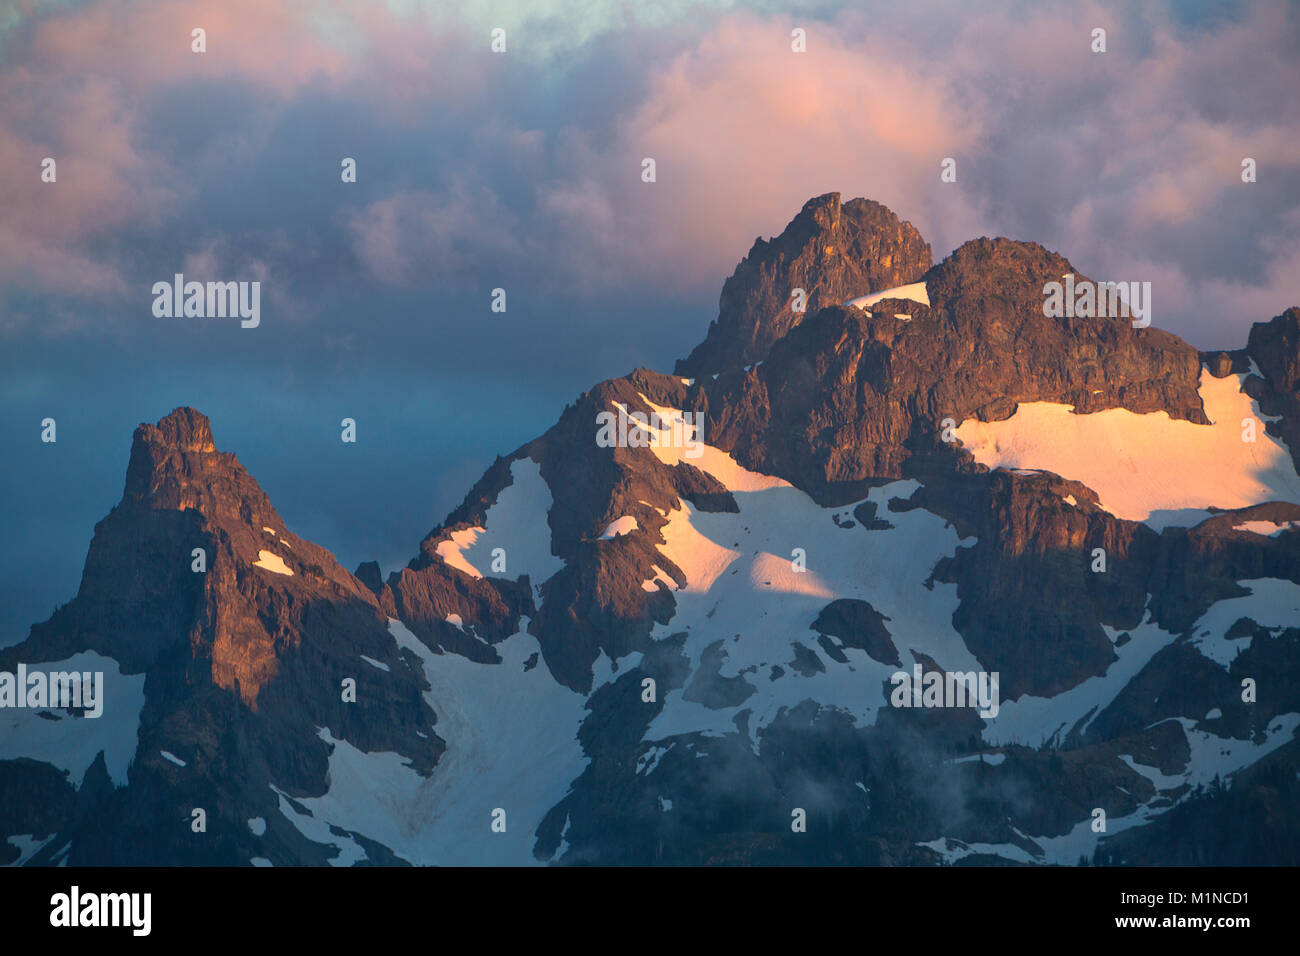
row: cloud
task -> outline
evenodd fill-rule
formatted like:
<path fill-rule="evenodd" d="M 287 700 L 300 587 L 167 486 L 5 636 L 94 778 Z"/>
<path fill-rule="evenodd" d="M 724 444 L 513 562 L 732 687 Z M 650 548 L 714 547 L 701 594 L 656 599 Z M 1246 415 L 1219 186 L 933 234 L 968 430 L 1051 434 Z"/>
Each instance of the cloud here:
<path fill-rule="evenodd" d="M 490 188 L 469 175 L 457 178 L 438 192 L 411 189 L 380 200 L 345 218 L 359 259 L 371 275 L 383 282 L 402 284 L 467 275 L 480 275 L 516 256 L 520 248 L 514 237 L 518 227 L 513 215 Z"/>
<path fill-rule="evenodd" d="M 101 322 L 187 255 L 215 249 L 233 269 L 252 263 L 278 279 L 275 293 L 300 320 L 340 324 L 339 288 L 480 296 L 485 281 L 546 296 L 553 307 L 532 317 L 561 349 L 574 302 L 630 296 L 647 309 L 697 303 L 703 318 L 674 317 L 680 336 L 700 335 L 723 278 L 759 235 L 775 235 L 810 196 L 830 191 L 880 200 L 917 225 L 940 257 L 967 239 L 990 234 L 1043 242 L 1095 277 L 1157 281 L 1158 322 L 1206 346 L 1239 344 L 1248 325 L 1298 301 L 1292 268 L 1300 242 L 1300 109 L 1295 97 L 1300 14 L 1262 2 L 1199 24 L 1158 5 L 1036 3 L 828 6 L 793 13 L 734 12 L 724 4 L 679 5 L 643 15 L 631 6 L 489 4 L 461 10 L 409 0 L 381 5 L 242 0 L 217 5 L 190 0 L 92 0 L 79 6 L 31 7 L 0 41 L 0 163 L 22 174 L 0 180 L 0 282 L 8 292 L 10 333 L 41 310 L 13 308 L 14 296 L 92 299 Z M 645 334 L 610 324 L 604 347 L 635 355 Z M 486 31 L 497 22 L 509 30 L 509 54 L 491 54 Z M 343 155 L 358 157 L 358 183 L 341 186 L 337 164 Z M 59 183 L 39 182 L 39 160 L 59 158 Z M 192 27 L 208 30 L 208 54 L 190 53 Z M 1259 182 L 1240 182 L 1242 157 L 1258 160 Z M 1107 29 L 1108 53 L 1090 52 L 1091 29 Z M 956 158 L 958 182 L 940 183 L 939 162 Z M 808 53 L 791 51 L 790 30 L 806 29 Z M 656 160 L 657 182 L 641 182 L 643 158 Z M 418 322 L 379 343 L 424 334 Z M 341 341 L 347 330 L 333 327 L 315 341 Z"/>
<path fill-rule="evenodd" d="M 91 297 L 123 295 L 138 277 L 129 274 L 143 246 L 173 247 L 175 234 L 191 237 L 206 224 L 192 217 L 203 192 L 230 185 L 232 164 L 264 162 L 274 149 L 279 126 L 296 105 L 321 96 L 344 100 L 350 110 L 402 116 L 413 100 L 425 107 L 464 92 L 431 69 L 440 44 L 397 22 L 382 6 L 368 11 L 342 45 L 330 26 L 356 9 L 340 3 L 304 3 L 297 0 L 224 0 L 219 4 L 197 0 L 100 0 L 79 5 L 25 8 L 26 19 L 7 23 L 0 50 L 0 164 L 14 173 L 0 181 L 0 283 L 31 291 Z M 48 156 L 57 162 L 57 181 L 41 182 L 41 161 Z M 206 30 L 206 53 L 192 51 L 191 30 Z"/>
<path fill-rule="evenodd" d="M 906 218 L 972 222 L 971 202 L 959 191 L 944 195 L 939 188 L 940 161 L 972 147 L 981 126 L 934 77 L 924 58 L 903 54 L 885 36 L 856 37 L 831 28 L 809 30 L 809 54 L 791 50 L 792 21 L 739 15 L 727 19 L 653 75 L 644 99 L 619 127 L 616 141 L 604 148 L 592 147 L 574 130 L 569 164 L 580 176 L 543 192 L 546 207 L 565 222 L 568 235 L 580 245 L 580 257 L 614 282 L 658 281 L 715 289 L 757 235 L 777 233 L 810 196 L 830 191 L 882 200 Z M 655 159 L 657 181 L 641 182 L 642 159 Z"/>
<path fill-rule="evenodd" d="M 55 69 L 73 67 L 86 74 L 111 75 L 130 93 L 157 89 L 163 83 L 192 78 L 211 80 L 236 75 L 286 97 L 304 86 L 340 78 L 348 72 L 349 58 L 312 25 L 309 5 L 298 2 L 247 0 L 224 0 L 220 4 L 198 0 L 156 0 L 144 4 L 126 0 L 100 0 L 35 23 L 23 49 L 30 59 Z M 199 54 L 192 51 L 192 30 L 206 31 L 206 53 Z M 338 4 L 324 4 L 321 9 L 334 9 Z"/>
<path fill-rule="evenodd" d="M 1058 5 L 982 8 L 935 31 L 929 8 L 850 14 L 808 28 L 808 54 L 790 52 L 791 20 L 740 15 L 726 18 L 651 79 L 645 97 L 605 149 L 573 149 L 580 180 L 555 187 L 546 200 L 604 274 L 618 281 L 652 280 L 715 286 L 755 235 L 774 235 L 807 197 L 830 189 L 880 200 L 917 225 L 940 257 L 967 239 L 987 234 L 1042 241 L 1093 274 L 1158 280 L 1166 289 L 1162 318 L 1177 329 L 1232 343 L 1242 338 L 1244 315 L 1213 331 L 1197 317 L 1196 300 L 1209 296 L 1273 302 L 1259 320 L 1300 299 L 1289 266 L 1300 243 L 1295 214 L 1300 207 L 1300 113 L 1292 92 L 1300 83 L 1293 53 L 1300 30 L 1295 13 L 1261 4 L 1213 30 L 1184 28 L 1155 11 L 1129 17 L 1124 9 L 1093 4 L 1077 10 Z M 1241 183 L 1244 156 L 1253 156 L 1267 172 L 1256 185 Z M 635 175 L 642 156 L 656 158 L 658 183 L 642 184 Z M 957 159 L 958 183 L 939 183 L 939 160 Z M 1091 53 L 1091 28 L 1108 26 L 1108 52 Z"/>

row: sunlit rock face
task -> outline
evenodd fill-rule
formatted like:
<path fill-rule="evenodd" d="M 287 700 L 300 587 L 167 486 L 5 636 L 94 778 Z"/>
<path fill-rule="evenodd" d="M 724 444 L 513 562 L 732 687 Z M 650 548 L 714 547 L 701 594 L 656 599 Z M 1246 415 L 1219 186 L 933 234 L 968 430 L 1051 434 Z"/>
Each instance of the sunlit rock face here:
<path fill-rule="evenodd" d="M 824 307 L 839 304 L 852 298 L 917 281 L 932 264 L 931 250 L 916 228 L 879 203 L 859 198 L 842 203 L 838 192 L 810 199 L 780 235 L 770 241 L 760 238 L 723 286 L 718 314 L 704 341 L 677 365 L 676 374 L 695 377 L 741 368 L 763 360 L 771 346 L 799 322 Z M 794 289 L 803 289 L 807 299 L 800 303 L 791 297 Z"/>

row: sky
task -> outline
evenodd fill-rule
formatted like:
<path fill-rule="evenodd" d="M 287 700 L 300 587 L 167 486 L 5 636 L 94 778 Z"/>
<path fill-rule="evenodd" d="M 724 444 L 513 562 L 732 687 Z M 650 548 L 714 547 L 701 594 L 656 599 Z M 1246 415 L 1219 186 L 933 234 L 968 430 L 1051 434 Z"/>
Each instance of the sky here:
<path fill-rule="evenodd" d="M 723 281 L 758 236 L 776 235 L 809 197 L 832 191 L 879 200 L 919 228 L 940 260 L 964 241 L 984 235 L 1039 241 L 1096 279 L 1151 281 L 1155 324 L 1204 349 L 1242 346 L 1250 326 L 1300 302 L 1300 8 L 1290 3 L 712 3 L 293 0 L 0 0 L 0 495 L 0 645 L 17 639 L 75 593 L 92 527 L 120 498 L 132 429 L 187 403 L 209 415 L 219 448 L 237 453 L 294 531 L 333 550 L 348 568 L 373 557 L 387 572 L 403 565 L 492 460 L 544 431 L 585 388 L 641 366 L 667 371 L 705 335 Z M 179 272 L 198 281 L 260 281 L 261 323 L 154 317 L 152 285 Z M 358 420 L 357 444 L 338 441 L 342 417 Z M 40 421 L 58 421 L 58 442 L 40 443 Z M 940 182 L 940 161 L 955 158 L 957 182 Z M 1257 182 L 1241 182 L 1243 158 L 1256 160 Z M 1106 30 L 1106 53 L 1091 52 L 1093 29 Z M 343 158 L 356 160 L 356 182 L 342 182 Z M 791 50 L 792 30 L 806 31 L 806 53 Z M 506 312 L 490 310 L 496 288 L 506 289 Z M 644 158 L 655 159 L 656 181 L 641 181 Z M 42 181 L 43 159 L 56 160 L 55 182 Z M 192 50 L 194 28 L 205 30 L 205 53 Z M 493 52 L 493 30 L 504 30 L 505 52 Z"/>

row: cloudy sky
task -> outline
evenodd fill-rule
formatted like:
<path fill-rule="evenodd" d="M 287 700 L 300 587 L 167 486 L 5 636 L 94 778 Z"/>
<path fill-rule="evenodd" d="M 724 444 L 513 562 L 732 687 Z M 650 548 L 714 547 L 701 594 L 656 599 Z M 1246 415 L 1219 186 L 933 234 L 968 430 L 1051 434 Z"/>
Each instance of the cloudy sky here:
<path fill-rule="evenodd" d="M 294 530 L 334 550 L 347 566 L 376 557 L 387 571 L 403 564 L 492 459 L 542 432 L 582 389 L 641 365 L 666 370 L 704 335 L 723 281 L 757 236 L 777 234 L 808 197 L 831 191 L 877 199 L 917 225 L 940 259 L 965 240 L 991 234 L 1042 242 L 1097 279 L 1152 281 L 1154 322 L 1205 348 L 1243 345 L 1248 327 L 1300 301 L 1300 9 L 1289 3 L 733 3 L 452 0 L 0 0 L 0 430 L 6 461 L 0 476 L 0 644 L 15 640 L 74 592 L 93 525 L 119 499 L 132 428 L 187 403 L 209 414 L 219 446 L 238 453 Z M 178 272 L 194 279 L 262 282 L 262 324 L 154 318 L 151 287 Z M 39 443 L 39 421 L 57 419 L 57 445 Z M 358 444 L 341 444 L 338 422 L 357 419 Z M 942 158 L 957 159 L 957 183 L 939 182 Z M 1241 182 L 1242 158 L 1257 160 L 1258 183 Z M 342 158 L 356 159 L 357 182 L 341 182 Z M 641 182 L 642 158 L 656 159 L 657 182 Z M 1090 52 L 1095 27 L 1106 29 L 1107 53 Z M 791 52 L 792 29 L 806 30 L 807 53 Z M 496 287 L 507 289 L 507 312 L 489 310 Z M 57 182 L 41 181 L 43 158 L 57 160 Z M 206 31 L 206 53 L 192 52 L 193 29 Z M 491 51 L 493 29 L 505 29 L 505 53 Z"/>

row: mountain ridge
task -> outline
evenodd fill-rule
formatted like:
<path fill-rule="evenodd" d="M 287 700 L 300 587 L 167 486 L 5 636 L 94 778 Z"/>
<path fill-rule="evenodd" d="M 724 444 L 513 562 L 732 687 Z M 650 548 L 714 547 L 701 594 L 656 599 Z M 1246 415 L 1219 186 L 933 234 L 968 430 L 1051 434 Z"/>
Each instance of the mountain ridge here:
<path fill-rule="evenodd" d="M 1073 861 L 1110 843 L 1087 828 L 1094 806 L 1123 821 L 1124 859 L 1168 851 L 1159 834 L 1143 845 L 1142 824 L 1197 793 L 1209 766 L 1240 773 L 1298 761 L 1300 628 L 1286 626 L 1286 609 L 1300 592 L 1300 497 L 1264 500 L 1296 475 L 1168 527 L 1108 511 L 1108 490 L 1047 470 L 981 464 L 985 446 L 944 439 L 946 429 L 1015 424 L 1023 408 L 1070 408 L 1074 417 L 1116 416 L 1122 427 L 1230 428 L 1207 415 L 1208 385 L 1238 381 L 1272 461 L 1300 462 L 1300 307 L 1255 325 L 1243 350 L 1202 354 L 1172 334 L 1119 319 L 1050 319 L 1042 314 L 1042 285 L 1074 267 L 1037 243 L 974 239 L 934 266 L 920 234 L 880 205 L 830 194 L 810 200 L 779 238 L 757 242 L 724 287 L 719 318 L 676 376 L 640 369 L 584 391 L 545 433 L 495 461 L 405 567 L 384 575 L 372 561 L 349 573 L 324 549 L 294 535 L 232 453 L 218 451 L 208 418 L 186 406 L 135 432 L 122 500 L 96 528 L 77 597 L 18 645 L 0 650 L 0 668 L 93 653 L 144 679 L 137 727 L 116 729 L 119 750 L 137 742 L 124 786 L 100 752 L 79 781 L 38 759 L 41 724 L 0 725 L 0 822 L 41 845 L 14 858 L 29 863 L 277 862 L 936 863 L 987 853 L 1017 862 Z M 915 665 L 926 671 L 997 670 L 1004 713 L 984 722 L 969 711 L 890 708 L 889 672 Z M 597 415 L 617 409 L 675 423 L 700 451 L 665 443 L 604 447 L 595 442 Z M 493 843 L 489 814 L 514 799 L 512 835 Z M 793 314 L 782 281 L 809 281 L 809 311 Z M 1253 674 L 1269 685 L 1255 706 L 1235 699 L 1238 681 Z M 789 813 L 800 805 L 815 819 L 806 841 L 790 841 Z M 749 343 L 716 371 L 706 371 L 726 339 Z M 187 830 L 191 806 L 212 813 L 207 835 Z M 1294 813 L 1275 825 L 1285 840 L 1300 830 Z M 830 235 L 860 258 L 824 253 Z M 1209 739 L 1244 763 L 1208 757 Z M 160 820 L 173 820 L 171 838 L 151 837 Z M 869 308 L 842 304 L 872 294 Z"/>

